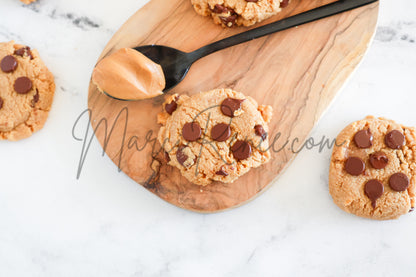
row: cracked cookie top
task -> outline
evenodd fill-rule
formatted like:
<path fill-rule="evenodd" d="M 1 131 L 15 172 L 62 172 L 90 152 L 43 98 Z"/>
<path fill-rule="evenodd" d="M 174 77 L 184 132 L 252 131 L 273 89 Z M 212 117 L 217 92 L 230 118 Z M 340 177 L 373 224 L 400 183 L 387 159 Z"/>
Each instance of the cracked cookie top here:
<path fill-rule="evenodd" d="M 34 132 L 42 128 L 47 118 L 52 103 L 55 87 L 53 76 L 46 67 L 40 58 L 36 50 L 33 50 L 26 46 L 16 44 L 12 41 L 7 43 L 0 43 L 0 139 L 19 140 L 28 137 Z"/>
<path fill-rule="evenodd" d="M 33 2 L 36 2 L 38 0 L 19 0 L 25 4 L 29 4 Z"/>
<path fill-rule="evenodd" d="M 281 11 L 281 9 L 287 6 L 290 0 L 192 0 L 193 7 L 198 14 L 205 16 L 211 16 L 216 24 L 222 25 L 223 27 L 244 26 L 249 26 L 262 21 L 276 14 Z"/>
<path fill-rule="evenodd" d="M 416 181 L 416 130 L 399 124 L 393 121 L 382 118 L 375 118 L 370 116 L 362 120 L 352 123 L 341 132 L 337 138 L 337 144 L 344 144 L 339 147 L 335 147 L 332 156 L 329 177 L 329 189 L 335 203 L 345 211 L 364 217 L 383 220 L 396 218 L 413 210 L 415 205 Z"/>
<path fill-rule="evenodd" d="M 190 96 L 184 96 L 173 95 L 168 98 L 163 106 L 164 111 L 158 115 L 158 121 L 162 126 L 157 137 L 166 153 L 166 157 L 169 164 L 178 168 L 187 179 L 195 184 L 204 186 L 214 181 L 229 183 L 234 181 L 254 167 L 258 167 L 270 159 L 268 139 L 268 128 L 267 124 L 270 120 L 272 111 L 271 106 L 259 106 L 255 100 L 231 89 L 218 89 Z"/>

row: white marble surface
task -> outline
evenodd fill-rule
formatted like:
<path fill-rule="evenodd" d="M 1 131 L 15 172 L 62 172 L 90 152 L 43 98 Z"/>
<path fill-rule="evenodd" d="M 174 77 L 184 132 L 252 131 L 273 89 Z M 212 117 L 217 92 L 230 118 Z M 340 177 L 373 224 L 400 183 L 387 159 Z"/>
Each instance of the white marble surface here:
<path fill-rule="evenodd" d="M 50 117 L 44 129 L 29 139 L 17 143 L 0 142 L 0 276 L 416 276 L 416 214 L 409 214 L 396 221 L 380 222 L 366 220 L 344 213 L 333 204 L 327 188 L 327 174 L 330 151 L 326 150 L 319 154 L 317 150 L 302 152 L 279 180 L 266 192 L 254 201 L 237 209 L 213 215 L 202 215 L 182 210 L 162 201 L 118 171 L 115 165 L 106 157 L 102 157 L 98 143 L 94 141 L 80 179 L 75 179 L 81 145 L 71 137 L 71 128 L 76 118 L 86 108 L 88 81 L 93 65 L 106 43 L 123 22 L 146 2 L 138 0 L 105 1 L 101 0 L 43 0 L 26 7 L 16 0 L 0 0 L 0 41 L 15 40 L 37 48 L 44 60 L 56 77 L 57 91 Z M 412 0 L 382 0 L 378 29 L 375 40 L 362 64 L 314 130 L 311 136 L 319 138 L 324 135 L 333 138 L 348 123 L 370 114 L 388 117 L 409 125 L 416 126 L 415 108 L 416 96 L 416 2 Z"/>

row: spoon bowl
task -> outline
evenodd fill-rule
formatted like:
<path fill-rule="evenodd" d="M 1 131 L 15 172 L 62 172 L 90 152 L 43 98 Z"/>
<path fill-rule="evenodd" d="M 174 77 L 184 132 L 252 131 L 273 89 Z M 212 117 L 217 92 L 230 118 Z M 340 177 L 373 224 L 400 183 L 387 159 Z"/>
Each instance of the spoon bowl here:
<path fill-rule="evenodd" d="M 249 30 L 202 47 L 192 52 L 188 53 L 170 47 L 159 45 L 148 45 L 135 47 L 134 49 L 140 52 L 161 66 L 165 77 L 166 85 L 163 91 L 166 93 L 180 83 L 185 77 L 193 63 L 197 60 L 208 55 L 220 50 L 281 31 L 327 17 L 334 15 L 367 5 L 379 0 L 340 0 L 281 20 L 260 27 Z M 121 99 L 110 96 L 116 99 L 133 101 L 133 99 Z"/>
<path fill-rule="evenodd" d="M 193 62 L 190 58 L 189 54 L 173 48 L 165 46 L 157 45 L 147 45 L 143 46 L 135 47 L 134 49 L 140 52 L 156 63 L 161 65 L 165 78 L 166 84 L 164 91 L 165 93 L 174 87 L 183 80 Z"/>

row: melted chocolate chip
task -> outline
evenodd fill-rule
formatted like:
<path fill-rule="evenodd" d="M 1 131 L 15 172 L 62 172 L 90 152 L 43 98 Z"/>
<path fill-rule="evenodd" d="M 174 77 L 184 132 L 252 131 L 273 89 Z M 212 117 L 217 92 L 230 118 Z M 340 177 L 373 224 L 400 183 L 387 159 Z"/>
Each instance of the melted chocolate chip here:
<path fill-rule="evenodd" d="M 389 185 L 391 189 L 398 192 L 405 191 L 409 186 L 409 179 L 405 174 L 401 173 L 396 173 L 392 175 L 389 180 Z"/>
<path fill-rule="evenodd" d="M 10 55 L 6 56 L 1 60 L 0 66 L 2 71 L 6 73 L 9 73 L 15 71 L 18 65 L 16 58 Z"/>
<path fill-rule="evenodd" d="M 176 100 L 173 100 L 173 101 L 167 104 L 165 104 L 165 111 L 170 115 L 172 115 L 173 112 L 176 111 L 177 107 L 177 103 Z"/>
<path fill-rule="evenodd" d="M 245 99 L 242 100 L 238 99 L 231 98 L 227 98 L 222 102 L 221 106 L 221 110 L 223 114 L 230 117 L 234 117 L 234 113 L 240 109 L 241 109 L 241 105 L 242 103 Z"/>
<path fill-rule="evenodd" d="M 0 96 L 0 109 L 4 108 L 3 107 L 4 101 Z"/>
<path fill-rule="evenodd" d="M 244 160 L 250 157 L 252 152 L 252 148 L 250 144 L 248 142 L 240 140 L 237 140 L 231 148 L 233 155 L 237 160 Z"/>
<path fill-rule="evenodd" d="M 370 155 L 369 161 L 373 168 L 378 169 L 382 169 L 386 167 L 388 163 L 389 160 L 385 153 L 381 151 L 377 152 L 376 152 Z"/>
<path fill-rule="evenodd" d="M 35 105 L 39 100 L 39 94 L 37 88 L 36 91 L 35 95 L 34 95 L 32 100 L 31 103 L 31 107 L 34 107 Z"/>
<path fill-rule="evenodd" d="M 415 207 L 411 207 L 411 210 L 410 208 L 409 213 L 414 211 Z"/>
<path fill-rule="evenodd" d="M 288 6 L 289 2 L 289 0 L 283 0 L 280 4 L 280 8 L 284 8 Z"/>
<path fill-rule="evenodd" d="M 222 123 L 215 125 L 211 130 L 211 136 L 213 140 L 220 142 L 226 141 L 231 135 L 231 130 L 230 125 L 223 123 Z"/>
<path fill-rule="evenodd" d="M 33 57 L 32 53 L 30 49 L 30 47 L 26 46 L 27 47 L 23 47 L 14 51 L 14 53 L 15 55 L 23 57 L 26 56 L 30 57 L 31 61 L 33 58 Z"/>
<path fill-rule="evenodd" d="M 211 10 L 213 12 L 219 14 L 224 13 L 228 13 L 228 12 L 232 13 L 235 11 L 231 9 L 226 7 L 225 6 L 220 4 L 216 4 Z"/>
<path fill-rule="evenodd" d="M 32 88 L 32 82 L 29 78 L 25 77 L 20 77 L 18 78 L 17 78 L 14 84 L 14 89 L 17 93 L 22 94 L 27 94 Z"/>
<path fill-rule="evenodd" d="M 255 133 L 256 135 L 261 137 L 263 141 L 267 138 L 267 133 L 264 129 L 262 125 L 257 125 L 253 128 L 255 129 Z"/>
<path fill-rule="evenodd" d="M 363 173 L 365 169 L 365 163 L 360 158 L 356 157 L 351 157 L 347 159 L 344 166 L 347 173 L 351 174 L 349 175 L 357 176 Z"/>
<path fill-rule="evenodd" d="M 36 93 L 33 98 L 34 103 L 37 103 L 39 100 L 39 93 L 37 89 L 36 88 Z"/>
<path fill-rule="evenodd" d="M 183 153 L 183 148 L 184 150 L 185 146 L 180 146 L 177 151 L 176 154 L 177 161 L 183 166 L 184 166 L 184 164 L 188 158 L 188 156 L 187 155 Z"/>
<path fill-rule="evenodd" d="M 365 184 L 365 189 L 364 187 L 365 193 L 370 200 L 371 200 L 373 208 L 375 208 L 377 199 L 381 197 L 384 191 L 384 187 L 382 183 L 375 179 L 372 179 Z"/>
<path fill-rule="evenodd" d="M 400 149 L 405 143 L 405 138 L 402 132 L 401 132 L 397 130 L 394 130 L 390 132 L 385 136 L 385 143 L 389 148 L 394 149 Z"/>
<path fill-rule="evenodd" d="M 221 16 L 219 17 L 223 24 L 227 26 L 228 27 L 232 27 L 236 24 L 237 14 L 231 14 L 230 16 L 226 17 Z"/>
<path fill-rule="evenodd" d="M 357 147 L 362 148 L 368 148 L 372 146 L 373 142 L 373 136 L 369 128 L 365 130 L 362 130 L 357 132 L 354 137 L 354 141 Z"/>
<path fill-rule="evenodd" d="M 216 172 L 216 175 L 224 176 L 228 176 L 229 174 L 225 171 L 223 166 L 222 166 L 219 171 Z"/>
<path fill-rule="evenodd" d="M 202 131 L 200 125 L 196 122 L 190 122 L 192 123 L 187 123 L 183 126 L 182 130 L 182 134 L 185 140 L 192 142 L 197 140 L 201 137 L 202 133 Z"/>

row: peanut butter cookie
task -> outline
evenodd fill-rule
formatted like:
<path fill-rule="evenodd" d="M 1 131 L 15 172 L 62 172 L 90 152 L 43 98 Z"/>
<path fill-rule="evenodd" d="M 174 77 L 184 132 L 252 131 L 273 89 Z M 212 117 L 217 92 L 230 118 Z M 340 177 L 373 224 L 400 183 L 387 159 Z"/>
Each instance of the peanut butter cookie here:
<path fill-rule="evenodd" d="M 290 0 L 192 0 L 193 7 L 198 14 L 205 16 L 211 16 L 216 24 L 222 25 L 223 27 L 242 26 L 249 26 L 262 21 L 276 14 L 282 10 L 280 9 L 287 6 Z"/>
<path fill-rule="evenodd" d="M 36 1 L 37 0 L 19 0 L 25 4 L 29 4 Z"/>
<path fill-rule="evenodd" d="M 255 100 L 231 89 L 217 89 L 197 94 L 190 97 L 185 95 L 181 96 L 175 95 L 169 97 L 163 106 L 164 110 L 158 117 L 158 122 L 163 125 L 158 133 L 158 139 L 166 153 L 166 157 L 170 165 L 178 168 L 185 177 L 191 182 L 198 185 L 204 186 L 216 181 L 230 183 L 253 168 L 258 167 L 270 160 L 268 137 L 268 128 L 267 124 L 271 118 L 272 110 L 271 106 L 259 106 Z"/>
<path fill-rule="evenodd" d="M 362 217 L 381 220 L 394 219 L 413 210 L 415 206 L 416 180 L 416 130 L 383 118 L 376 118 L 369 116 L 364 119 L 353 123 L 346 127 L 337 137 L 337 142 L 344 145 L 334 148 L 331 161 L 329 175 L 329 190 L 335 203 L 343 210 Z"/>
<path fill-rule="evenodd" d="M 14 141 L 29 137 L 35 132 L 42 128 L 47 118 L 53 99 L 55 88 L 54 80 L 53 76 L 46 67 L 40 58 L 36 50 L 32 50 L 26 46 L 16 44 L 12 41 L 7 43 L 0 43 L 0 63 L 1 67 L 0 74 L 0 139 L 6 139 Z"/>

